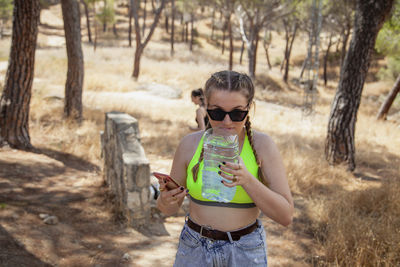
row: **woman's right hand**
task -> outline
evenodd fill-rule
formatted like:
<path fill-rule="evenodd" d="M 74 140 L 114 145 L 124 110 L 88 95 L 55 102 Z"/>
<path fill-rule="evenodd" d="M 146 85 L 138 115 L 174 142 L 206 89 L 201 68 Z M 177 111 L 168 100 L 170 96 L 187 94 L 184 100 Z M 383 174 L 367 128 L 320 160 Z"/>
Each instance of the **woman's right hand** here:
<path fill-rule="evenodd" d="M 163 206 L 171 206 L 175 204 L 179 204 L 177 205 L 180 206 L 184 198 L 188 193 L 188 190 L 183 187 L 183 186 L 173 189 L 169 190 L 166 186 L 167 182 L 163 181 L 158 184 L 160 184 L 160 188 L 159 189 L 160 193 L 159 200 Z"/>

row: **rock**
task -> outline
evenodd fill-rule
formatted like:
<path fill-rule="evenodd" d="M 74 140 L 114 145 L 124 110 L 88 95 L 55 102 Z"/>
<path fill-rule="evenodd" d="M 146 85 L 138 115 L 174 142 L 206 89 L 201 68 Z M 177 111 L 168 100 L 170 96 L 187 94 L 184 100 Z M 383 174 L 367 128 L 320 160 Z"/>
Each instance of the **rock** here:
<path fill-rule="evenodd" d="M 132 258 L 130 254 L 129 253 L 125 253 L 122 257 L 123 261 L 127 262 L 131 261 L 131 257 Z"/>
<path fill-rule="evenodd" d="M 152 94 L 155 95 L 171 99 L 179 99 L 182 95 L 182 90 L 177 88 L 173 88 L 173 87 L 167 85 L 154 83 L 149 83 L 151 84 L 145 84 L 138 86 L 137 90 L 142 90 L 147 91 Z"/>
<path fill-rule="evenodd" d="M 54 225 L 58 224 L 59 221 L 57 217 L 55 216 L 49 216 L 45 218 L 44 218 L 43 222 L 49 225 Z"/>
<path fill-rule="evenodd" d="M 39 213 L 39 217 L 42 219 L 44 219 L 50 216 L 49 214 L 45 214 L 41 213 L 40 215 Z"/>

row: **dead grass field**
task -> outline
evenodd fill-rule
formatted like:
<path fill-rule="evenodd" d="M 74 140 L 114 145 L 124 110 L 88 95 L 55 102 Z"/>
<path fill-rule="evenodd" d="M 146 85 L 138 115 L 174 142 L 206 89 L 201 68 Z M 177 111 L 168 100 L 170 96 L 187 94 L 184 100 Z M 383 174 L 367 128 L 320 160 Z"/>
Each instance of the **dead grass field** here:
<path fill-rule="evenodd" d="M 278 65 L 268 70 L 263 50 L 259 49 L 256 86 L 257 94 L 256 108 L 251 112 L 254 127 L 271 135 L 278 145 L 283 156 L 291 189 L 295 198 L 296 215 L 293 225 L 286 229 L 270 222 L 265 217 L 267 234 L 271 234 L 269 258 L 270 266 L 398 266 L 400 259 L 400 134 L 399 121 L 376 121 L 375 117 L 382 94 L 390 91 L 390 82 L 371 80 L 365 87 L 357 121 L 356 134 L 356 170 L 352 173 L 347 172 L 344 166 L 330 167 L 324 159 L 324 145 L 331 102 L 333 98 L 337 81 L 330 81 L 328 87 L 320 86 L 314 113 L 310 117 L 302 114 L 303 94 L 301 89 L 292 83 L 286 84 L 282 82 Z M 137 81 L 132 79 L 134 49 L 127 46 L 127 40 L 120 39 L 116 41 L 110 40 L 111 34 L 100 36 L 99 45 L 95 52 L 90 44 L 84 43 L 85 75 L 83 102 L 84 106 L 84 122 L 80 125 L 64 122 L 63 117 L 63 96 L 67 62 L 63 38 L 59 33 L 48 33 L 45 27 L 41 26 L 36 55 L 35 76 L 31 106 L 30 132 L 33 146 L 69 154 L 89 164 L 101 167 L 99 133 L 104 127 L 104 112 L 115 110 L 128 113 L 138 119 L 143 145 L 153 170 L 169 172 L 174 151 L 181 137 L 190 132 L 188 126 L 194 124 L 195 107 L 190 101 L 190 90 L 201 87 L 212 72 L 227 68 L 227 53 L 221 55 L 220 48 L 212 45 L 204 39 L 198 39 L 199 44 L 191 53 L 186 43 L 176 43 L 176 56 L 170 57 L 169 44 L 162 41 L 164 30 L 160 26 L 145 51 L 141 64 L 141 74 Z M 171 99 L 150 94 L 138 88 L 149 83 L 165 84 L 182 91 L 181 98 Z M 55 27 L 62 27 L 59 6 L 42 11 L 42 22 Z M 277 34 L 270 52 L 273 62 L 282 58 L 284 45 Z M 182 221 L 178 218 L 167 218 L 164 222 L 168 231 L 177 235 Z M 85 257 L 76 261 L 60 261 L 60 266 L 92 266 L 96 257 L 92 255 L 90 264 Z M 305 38 L 299 38 L 294 46 L 293 58 L 301 58 L 305 51 Z M 167 249 L 141 246 L 141 253 L 173 251 L 175 243 L 170 243 Z M 2 39 L 0 43 L 0 58 L 7 57 L 10 39 Z M 196 24 L 201 37 L 209 34 L 207 26 L 208 20 Z M 122 230 L 118 235 L 118 242 L 133 242 L 127 239 L 129 230 Z M 239 66 L 236 52 L 234 69 L 243 72 L 247 70 L 246 60 Z M 31 253 L 39 257 L 46 255 L 41 249 L 33 249 Z M 0 208 L 0 219 L 14 208 Z M 293 66 L 290 73 L 291 77 L 297 77 L 299 66 Z M 93 179 L 93 183 L 85 182 L 82 186 L 99 186 L 99 180 Z M 6 70 L 1 68 L 0 73 L 2 86 Z M 94 199 L 101 201 L 102 195 L 93 193 Z M 7 224 L 7 232 L 13 233 L 12 224 Z M 49 251 L 53 249 L 49 243 L 43 251 Z M 52 255 L 50 263 L 61 259 Z M 146 261 L 138 261 L 137 266 L 145 266 Z M 30 249 L 35 245 L 24 244 Z"/>

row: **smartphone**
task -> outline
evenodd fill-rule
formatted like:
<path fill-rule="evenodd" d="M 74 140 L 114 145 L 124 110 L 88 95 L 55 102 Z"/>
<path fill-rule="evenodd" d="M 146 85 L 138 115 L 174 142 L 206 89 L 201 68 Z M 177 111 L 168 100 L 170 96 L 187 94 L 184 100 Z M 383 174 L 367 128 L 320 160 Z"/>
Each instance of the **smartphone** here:
<path fill-rule="evenodd" d="M 167 182 L 166 186 L 168 190 L 177 189 L 175 188 L 181 187 L 172 177 L 166 174 L 161 173 L 157 172 L 153 172 L 152 174 L 161 181 L 165 179 L 167 180 Z"/>

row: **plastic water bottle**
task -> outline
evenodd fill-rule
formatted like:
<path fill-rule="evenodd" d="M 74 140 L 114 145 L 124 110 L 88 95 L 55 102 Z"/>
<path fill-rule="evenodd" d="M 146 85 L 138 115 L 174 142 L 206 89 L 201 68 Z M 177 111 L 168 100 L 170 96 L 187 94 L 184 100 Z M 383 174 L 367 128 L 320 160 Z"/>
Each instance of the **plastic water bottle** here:
<path fill-rule="evenodd" d="M 233 198 L 236 192 L 236 187 L 228 187 L 221 183 L 221 179 L 227 182 L 232 182 L 222 177 L 217 172 L 221 170 L 218 166 L 224 162 L 238 163 L 239 149 L 238 136 L 230 132 L 218 129 L 209 128 L 204 134 L 203 149 L 204 149 L 203 156 L 204 164 L 202 174 L 202 196 L 207 199 L 219 202 L 230 202 Z"/>

